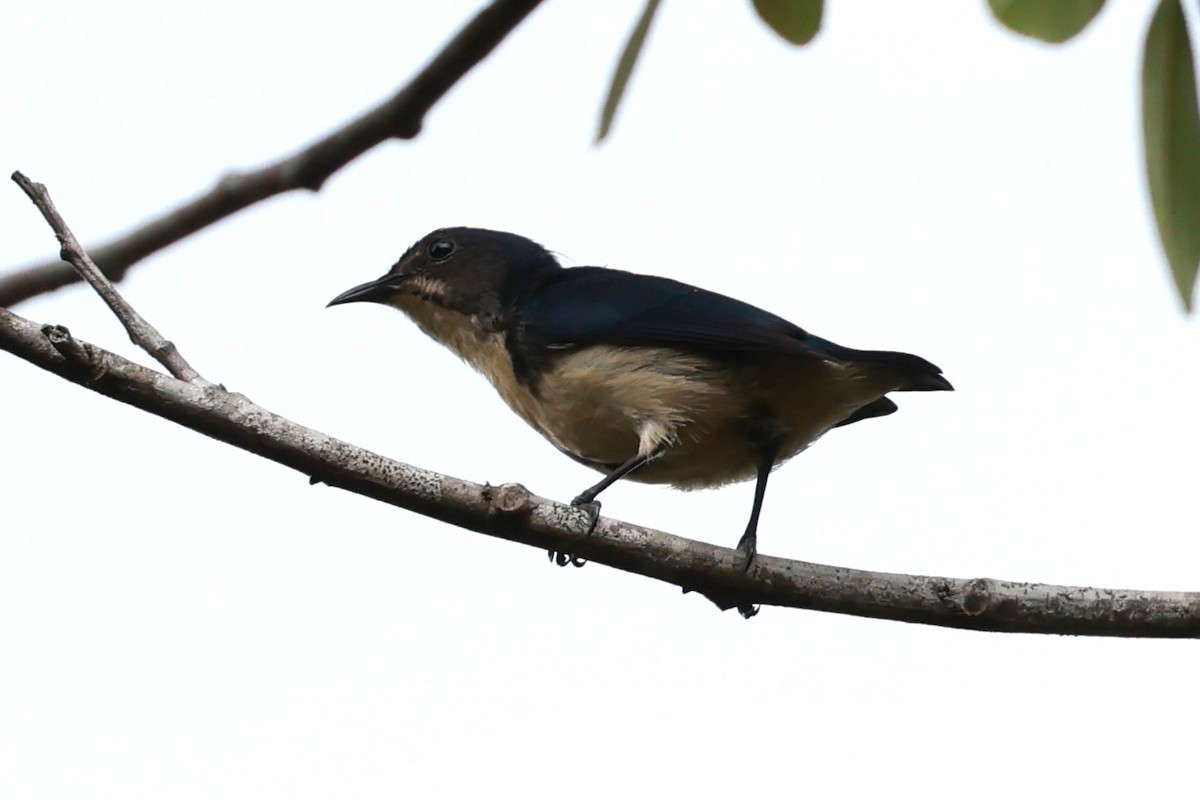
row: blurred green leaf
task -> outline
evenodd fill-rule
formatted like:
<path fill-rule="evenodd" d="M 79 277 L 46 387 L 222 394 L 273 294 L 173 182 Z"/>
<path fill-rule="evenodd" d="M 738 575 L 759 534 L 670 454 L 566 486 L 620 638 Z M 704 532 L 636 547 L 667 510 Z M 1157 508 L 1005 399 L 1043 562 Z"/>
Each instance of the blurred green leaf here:
<path fill-rule="evenodd" d="M 1197 106 L 1197 92 L 1191 47 L 1180 0 L 1160 0 L 1146 37 L 1142 80 L 1144 137 L 1147 177 L 1159 234 L 1184 306 L 1190 311 L 1200 258 L 1200 111 Z"/>
<path fill-rule="evenodd" d="M 754 7 L 759 15 L 770 27 L 791 44 L 802 45 L 811 41 L 820 29 L 823 12 L 823 0 L 752 0 Z"/>
<path fill-rule="evenodd" d="M 1105 0 L 987 0 L 993 15 L 1005 26 L 1018 33 L 1051 43 L 1063 43 L 1082 31 L 1103 7 Z"/>
<path fill-rule="evenodd" d="M 596 141 L 598 143 L 604 140 L 611 128 L 618 107 L 620 103 L 635 65 L 642 49 L 654 17 L 660 4 L 660 0 L 648 0 L 646 5 L 626 44 L 617 64 L 602 110 Z"/>

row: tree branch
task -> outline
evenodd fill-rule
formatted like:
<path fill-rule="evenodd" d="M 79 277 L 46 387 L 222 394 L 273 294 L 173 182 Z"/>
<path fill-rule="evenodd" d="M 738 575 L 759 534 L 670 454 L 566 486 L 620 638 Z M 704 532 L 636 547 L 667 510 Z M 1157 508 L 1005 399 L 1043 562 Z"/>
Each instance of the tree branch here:
<path fill-rule="evenodd" d="M 34 182 L 18 171 L 13 173 L 12 178 L 33 202 L 54 232 L 60 244 L 60 255 L 63 261 L 68 262 L 76 271 L 100 296 L 122 323 L 133 342 L 162 364 L 175 378 L 190 382 L 203 380 L 178 351 L 174 344 L 167 340 L 124 299 L 83 249 L 55 206 L 45 185 Z"/>
<path fill-rule="evenodd" d="M 1133 591 L 891 574 L 820 565 L 760 555 L 749 572 L 742 572 L 743 557 L 736 551 L 603 517 L 589 536 L 587 513 L 531 494 L 519 485 L 483 486 L 400 463 L 299 425 L 218 386 L 186 383 L 74 338 L 62 326 L 42 326 L 0 308 L 0 347 L 35 365 L 85 387 L 299 471 L 319 481 L 471 530 L 539 548 L 573 553 L 608 566 L 663 581 L 719 599 L 724 607 L 757 603 L 984 631 L 1200 639 L 1200 593 Z"/>
<path fill-rule="evenodd" d="M 112 281 L 119 282 L 131 266 L 150 255 L 262 200 L 297 189 L 318 190 L 333 173 L 370 149 L 391 138 L 412 139 L 419 134 L 425 113 L 461 78 L 492 51 L 516 26 L 538 6 L 542 0 L 495 0 L 467 23 L 431 62 L 391 98 L 296 153 L 273 164 L 247 172 L 228 175 L 206 193 L 151 220 L 130 233 L 92 250 L 94 260 Z M 0 278 L 0 306 L 7 307 L 80 280 L 74 269 L 60 261 L 49 261 L 14 271 Z"/>

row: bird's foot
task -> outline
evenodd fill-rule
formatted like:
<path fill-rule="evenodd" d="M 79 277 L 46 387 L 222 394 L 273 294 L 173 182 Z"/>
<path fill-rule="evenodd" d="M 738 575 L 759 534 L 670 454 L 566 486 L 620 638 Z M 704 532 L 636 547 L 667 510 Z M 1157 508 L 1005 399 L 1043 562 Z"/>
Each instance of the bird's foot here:
<path fill-rule="evenodd" d="M 585 492 L 571 501 L 571 506 L 584 511 L 587 515 L 588 523 L 585 535 L 591 535 L 594 531 L 599 520 L 601 504 L 594 499 L 594 495 Z M 572 565 L 576 567 L 582 567 L 587 563 L 586 559 L 581 558 L 565 552 L 549 551 L 548 558 L 560 566 Z"/>
<path fill-rule="evenodd" d="M 743 572 L 748 572 L 757 554 L 756 541 L 756 534 L 749 532 L 738 541 L 737 549 L 742 552 L 745 558 L 745 562 L 743 566 Z M 742 611 L 741 606 L 738 611 Z M 747 616 L 744 612 L 742 616 Z"/>
<path fill-rule="evenodd" d="M 552 550 L 547 551 L 548 559 L 559 566 L 564 567 L 569 564 L 578 568 L 583 566 L 587 563 L 586 559 L 581 558 L 568 553 Z"/>
<path fill-rule="evenodd" d="M 717 592 L 710 593 L 701 591 L 701 594 L 717 606 L 720 611 L 725 611 L 735 608 L 744 619 L 749 619 L 757 615 L 760 610 L 760 606 L 738 600 L 736 596 Z M 684 586 L 682 590 L 684 594 L 694 590 Z"/>
<path fill-rule="evenodd" d="M 578 496 L 571 501 L 571 506 L 579 509 L 585 512 L 588 516 L 588 522 L 587 535 L 593 534 L 600 518 L 601 503 L 584 493 Z"/>
<path fill-rule="evenodd" d="M 591 535 L 594 531 L 599 519 L 601 504 L 584 493 L 572 500 L 571 505 L 583 511 L 588 514 L 588 520 L 587 535 Z M 581 558 L 568 553 L 550 550 L 547 555 L 549 559 L 561 567 L 569 564 L 575 567 L 582 567 L 587 563 L 586 559 Z"/>

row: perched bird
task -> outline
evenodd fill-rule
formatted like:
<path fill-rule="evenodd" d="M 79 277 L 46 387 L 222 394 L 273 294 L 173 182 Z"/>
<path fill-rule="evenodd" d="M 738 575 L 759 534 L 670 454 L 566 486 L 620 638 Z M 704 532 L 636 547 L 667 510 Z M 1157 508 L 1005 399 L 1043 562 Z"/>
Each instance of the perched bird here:
<path fill-rule="evenodd" d="M 770 470 L 800 452 L 832 428 L 892 413 L 897 409 L 887 392 L 953 390 L 937 366 L 917 356 L 897 352 L 853 350 L 820 338 L 779 317 L 749 304 L 674 280 L 599 267 L 565 268 L 541 245 L 513 233 L 460 227 L 435 230 L 408 249 L 384 276 L 341 293 L 329 305 L 367 301 L 397 307 L 421 328 L 488 378 L 511 409 L 569 457 L 606 475 L 571 501 L 598 516 L 597 495 L 621 478 L 693 490 L 757 478 L 750 520 L 738 544 L 748 569 L 756 553 L 756 530 Z"/>

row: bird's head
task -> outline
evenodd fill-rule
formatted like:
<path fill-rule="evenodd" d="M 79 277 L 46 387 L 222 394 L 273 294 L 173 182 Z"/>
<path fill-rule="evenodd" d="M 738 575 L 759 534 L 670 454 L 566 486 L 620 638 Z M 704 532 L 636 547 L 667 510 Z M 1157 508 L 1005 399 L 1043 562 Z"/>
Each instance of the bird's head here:
<path fill-rule="evenodd" d="M 549 274 L 562 269 L 550 252 L 531 240 L 512 233 L 462 227 L 440 229 L 428 234 L 407 250 L 384 276 L 354 287 L 334 298 L 328 306 L 357 302 L 375 302 L 394 306 L 417 317 L 423 308 L 430 305 L 466 316 L 484 327 L 498 326 L 515 303 Z"/>

